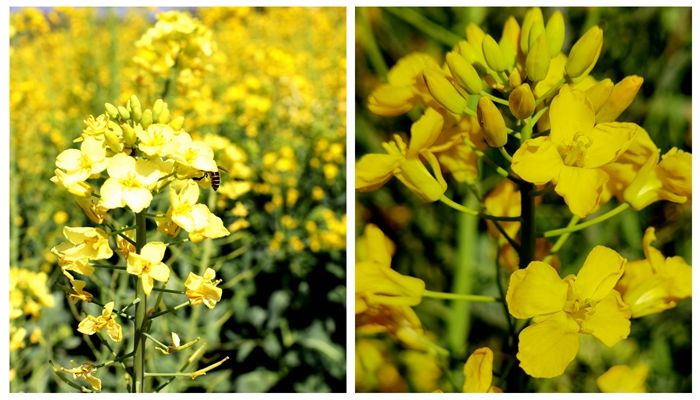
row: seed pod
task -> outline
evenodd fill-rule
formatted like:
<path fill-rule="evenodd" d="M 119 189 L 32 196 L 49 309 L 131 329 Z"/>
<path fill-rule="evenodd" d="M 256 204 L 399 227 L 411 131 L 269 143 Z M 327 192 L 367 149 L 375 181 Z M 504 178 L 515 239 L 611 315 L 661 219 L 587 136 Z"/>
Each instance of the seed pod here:
<path fill-rule="evenodd" d="M 465 109 L 467 104 L 466 99 L 463 98 L 452 84 L 445 76 L 443 72 L 437 69 L 430 68 L 423 71 L 423 77 L 426 85 L 430 93 L 437 102 L 449 111 L 455 114 L 461 114 Z"/>
<path fill-rule="evenodd" d="M 498 72 L 502 71 L 506 68 L 504 59 L 499 46 L 497 42 L 490 35 L 486 35 L 483 40 L 482 45 L 482 49 L 486 62 L 491 69 Z"/>
<path fill-rule="evenodd" d="M 461 56 L 455 52 L 451 52 L 447 54 L 446 59 L 447 64 L 456 82 L 470 94 L 478 94 L 482 89 L 482 84 L 481 79 L 473 66 L 469 63 Z"/>
<path fill-rule="evenodd" d="M 635 98 L 643 82 L 643 78 L 639 76 L 633 75 L 625 78 L 614 86 L 606 102 L 605 102 L 597 113 L 596 118 L 596 122 L 610 122 L 615 121 L 620 114 L 626 110 Z"/>
<path fill-rule="evenodd" d="M 478 102 L 477 109 L 477 118 L 482 129 L 484 137 L 488 145 L 492 147 L 501 147 L 505 145 L 507 141 L 507 132 L 505 122 L 502 115 L 494 103 L 486 97 L 481 97 Z"/>
<path fill-rule="evenodd" d="M 565 36 L 565 24 L 561 12 L 557 11 L 551 15 L 546 26 L 546 34 L 549 47 L 549 55 L 553 57 L 558 54 L 561 49 Z"/>
<path fill-rule="evenodd" d="M 141 120 L 142 116 L 142 110 L 141 105 L 138 99 L 135 95 L 132 95 L 129 100 L 129 107 L 131 111 L 131 114 L 132 118 L 135 122 L 139 122 Z"/>
<path fill-rule="evenodd" d="M 596 63 L 601 51 L 603 42 L 603 32 L 598 26 L 594 26 L 587 31 L 573 46 L 571 50 L 565 67 L 566 75 L 571 79 L 575 80 L 586 75 L 592 70 Z"/>
<path fill-rule="evenodd" d="M 538 82 L 546 78 L 550 63 L 549 47 L 547 42 L 547 38 L 545 34 L 541 34 L 530 49 L 527 55 L 526 62 L 526 67 L 528 78 L 534 82 Z"/>
<path fill-rule="evenodd" d="M 535 99 L 530 86 L 526 83 L 524 83 L 511 92 L 509 99 L 509 107 L 513 116 L 519 120 L 522 120 L 531 116 L 535 108 Z"/>
<path fill-rule="evenodd" d="M 534 40 L 544 31 L 544 25 L 542 13 L 539 8 L 535 7 L 527 11 L 524 18 L 522 28 L 520 34 L 520 46 L 521 50 L 524 54 L 528 53 L 531 44 L 534 44 Z"/>
<path fill-rule="evenodd" d="M 105 103 L 105 108 L 106 112 L 111 119 L 115 119 L 118 117 L 119 113 L 118 108 L 113 105 L 110 103 Z"/>

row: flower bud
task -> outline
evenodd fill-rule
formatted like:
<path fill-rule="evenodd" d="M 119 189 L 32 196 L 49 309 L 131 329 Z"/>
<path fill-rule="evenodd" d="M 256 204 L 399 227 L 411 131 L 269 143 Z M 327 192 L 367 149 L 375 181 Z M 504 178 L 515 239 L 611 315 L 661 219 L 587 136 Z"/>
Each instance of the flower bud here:
<path fill-rule="evenodd" d="M 520 120 L 522 120 L 531 116 L 535 107 L 535 99 L 530 87 L 527 83 L 524 83 L 511 92 L 509 99 L 509 107 L 513 116 Z"/>
<path fill-rule="evenodd" d="M 495 71 L 499 72 L 505 70 L 506 68 L 505 62 L 499 46 L 497 42 L 490 35 L 486 35 L 483 40 L 482 45 L 482 50 L 484 54 L 485 59 L 488 66 Z"/>
<path fill-rule="evenodd" d="M 178 131 L 182 129 L 184 122 L 184 118 L 183 116 L 179 116 L 177 117 L 172 119 L 169 123 L 170 127 L 174 129 L 172 130 Z"/>
<path fill-rule="evenodd" d="M 397 116 L 409 111 L 415 106 L 416 98 L 413 87 L 409 86 L 395 86 L 388 84 L 383 84 L 376 88 L 370 95 L 368 99 L 368 108 L 375 114 L 383 116 Z"/>
<path fill-rule="evenodd" d="M 479 93 L 482 89 L 482 84 L 481 79 L 473 66 L 469 63 L 461 56 L 455 52 L 451 52 L 447 54 L 446 59 L 447 64 L 456 82 L 464 89 L 471 94 Z"/>
<path fill-rule="evenodd" d="M 143 112 L 140 123 L 141 124 L 143 128 L 148 128 L 153 122 L 153 116 L 152 111 L 151 109 L 147 109 Z"/>
<path fill-rule="evenodd" d="M 165 104 L 162 99 L 157 99 L 154 104 L 153 109 L 153 119 L 154 121 L 158 121 L 160 116 L 160 114 L 165 106 Z"/>
<path fill-rule="evenodd" d="M 167 124 L 170 120 L 170 112 L 167 103 L 163 103 L 164 105 L 158 117 L 158 123 L 165 124 Z"/>
<path fill-rule="evenodd" d="M 136 142 L 136 135 L 135 131 L 131 125 L 127 123 L 123 123 L 122 125 L 121 123 L 121 128 L 123 136 L 124 144 L 128 147 L 132 147 Z"/>
<path fill-rule="evenodd" d="M 123 106 L 117 106 L 118 112 L 122 119 L 127 120 L 130 118 L 130 114 L 128 110 Z"/>
<path fill-rule="evenodd" d="M 129 107 L 131 111 L 131 115 L 133 119 L 135 122 L 139 122 L 141 120 L 142 116 L 142 110 L 141 105 L 138 99 L 135 95 L 132 95 L 129 100 Z"/>
<path fill-rule="evenodd" d="M 620 114 L 626 110 L 635 98 L 643 82 L 643 78 L 636 75 L 625 77 L 625 78 L 614 86 L 609 96 L 596 115 L 596 120 L 598 123 L 615 121 Z"/>
<path fill-rule="evenodd" d="M 522 28 L 520 34 L 520 46 L 521 50 L 524 54 L 528 53 L 530 47 L 541 33 L 545 32 L 542 11 L 536 7 L 527 11 L 524 18 Z"/>
<path fill-rule="evenodd" d="M 522 78 L 520 74 L 520 72 L 517 68 L 512 70 L 508 78 L 509 85 L 511 88 L 515 88 L 519 86 L 522 82 Z"/>
<path fill-rule="evenodd" d="M 482 129 L 484 137 L 488 145 L 492 147 L 501 147 L 505 145 L 507 141 L 507 132 L 505 122 L 502 115 L 494 103 L 486 97 L 481 97 L 478 102 L 477 109 L 477 118 Z"/>
<path fill-rule="evenodd" d="M 115 119 L 118 117 L 119 113 L 118 108 L 113 105 L 110 103 L 105 103 L 105 108 L 106 112 L 111 119 Z"/>
<path fill-rule="evenodd" d="M 545 30 L 549 47 L 549 53 L 552 58 L 559 53 L 563 44 L 565 37 L 565 24 L 561 12 L 557 11 L 550 16 Z"/>
<path fill-rule="evenodd" d="M 545 34 L 541 34 L 530 49 L 527 55 L 526 62 L 526 67 L 528 78 L 534 82 L 538 82 L 546 78 L 550 63 L 549 47 L 547 41 L 547 37 Z"/>
<path fill-rule="evenodd" d="M 586 96 L 590 102 L 593 108 L 596 113 L 604 105 L 611 93 L 614 85 L 611 80 L 606 78 L 606 79 L 596 83 L 585 91 Z"/>
<path fill-rule="evenodd" d="M 463 98 L 456 89 L 445 76 L 443 72 L 437 69 L 430 68 L 423 71 L 423 77 L 426 85 L 430 93 L 439 104 L 449 111 L 455 114 L 461 114 L 465 109 L 467 104 L 466 99 Z"/>
<path fill-rule="evenodd" d="M 598 26 L 594 26 L 587 31 L 573 46 L 571 50 L 565 67 L 566 75 L 571 79 L 575 80 L 586 75 L 592 70 L 596 63 L 601 52 L 603 41 L 603 32 Z"/>
<path fill-rule="evenodd" d="M 500 41 L 499 42 L 503 50 L 503 43 L 511 43 L 513 50 L 517 51 L 519 47 L 520 27 L 516 19 L 512 16 L 510 16 L 503 26 L 503 28 Z"/>

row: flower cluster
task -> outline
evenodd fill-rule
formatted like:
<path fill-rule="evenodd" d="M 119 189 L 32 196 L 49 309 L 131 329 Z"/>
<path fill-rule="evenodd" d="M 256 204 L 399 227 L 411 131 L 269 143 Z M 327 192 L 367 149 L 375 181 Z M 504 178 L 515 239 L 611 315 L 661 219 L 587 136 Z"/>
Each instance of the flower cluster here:
<path fill-rule="evenodd" d="M 488 233 L 498 241 L 497 267 L 507 267 L 495 277 L 502 296 L 491 301 L 503 302 L 510 338 L 518 352 L 496 357 L 496 363 L 504 363 L 505 375 L 500 377 L 506 389 L 523 389 L 511 369 L 514 361 L 530 377 L 549 378 L 561 376 L 577 355 L 582 335 L 590 335 L 610 348 L 630 336 L 630 320 L 674 308 L 680 300 L 691 297 L 691 267 L 679 256 L 667 257 L 649 244 L 655 240 L 654 227 L 648 227 L 642 241 L 645 260 L 629 261 L 604 243 L 593 246 L 579 271 L 560 279 L 559 268 L 570 270 L 570 262 L 558 253 L 572 233 L 603 222 L 630 208 L 639 211 L 660 200 L 683 204 L 692 198 L 691 154 L 675 146 L 664 153 L 640 124 L 617 121 L 634 100 L 644 81 L 639 75 L 628 76 L 616 83 L 591 75 L 603 49 L 603 30 L 598 26 L 590 27 L 567 51 L 564 47 L 566 28 L 563 13 L 554 10 L 546 21 L 540 8 L 529 9 L 521 22 L 508 17 L 498 41 L 473 23 L 466 28 L 466 36 L 439 60 L 426 53 L 412 53 L 402 58 L 388 70 L 386 81 L 373 89 L 366 106 L 375 115 L 391 117 L 407 114 L 413 121 L 408 135 L 396 134 L 382 144 L 383 152 L 371 150 L 357 160 L 355 188 L 360 192 L 375 192 L 395 178 L 423 203 L 441 202 L 472 219 L 485 218 Z M 411 307 L 420 304 L 425 297 L 482 302 L 484 296 L 434 292 L 424 288 L 432 281 L 398 273 L 390 267 L 394 246 L 375 225 L 367 223 L 364 237 L 358 238 L 356 272 L 356 317 L 358 334 L 385 333 L 406 348 L 416 349 L 416 337 L 429 337 Z M 494 356 L 488 347 L 476 350 L 465 366 L 465 391 L 490 391 Z M 538 209 L 563 203 L 572 217 L 566 228 L 544 231 L 536 226 Z M 467 187 L 475 199 L 465 206 L 449 198 Z M 611 378 L 629 371 L 613 370 L 599 380 L 601 390 L 612 391 Z M 479 251 L 476 244 L 459 242 L 458 255 L 472 261 L 478 258 L 462 251 Z M 460 234 L 471 226 L 475 233 L 457 241 L 475 241 L 477 222 L 460 222 Z M 455 281 L 472 281 L 469 272 L 454 271 Z M 502 288 L 500 274 L 509 273 L 507 289 Z M 644 386 L 636 380 L 629 385 L 636 390 Z M 645 378 L 647 370 L 628 374 Z M 454 268 L 467 268 L 470 261 L 459 263 Z M 393 221 L 379 219 L 389 227 Z M 516 331 L 517 320 L 525 320 Z M 482 196 L 483 186 L 491 191 Z M 554 245 L 548 240 L 559 236 Z"/>

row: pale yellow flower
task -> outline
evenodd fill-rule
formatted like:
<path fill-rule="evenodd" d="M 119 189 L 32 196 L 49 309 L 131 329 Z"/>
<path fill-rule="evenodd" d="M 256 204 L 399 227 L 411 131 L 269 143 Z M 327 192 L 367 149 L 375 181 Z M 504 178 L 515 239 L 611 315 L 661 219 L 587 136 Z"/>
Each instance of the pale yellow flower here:
<path fill-rule="evenodd" d="M 221 280 L 215 280 L 215 271 L 208 267 L 202 277 L 191 272 L 190 272 L 184 284 L 186 289 L 185 293 L 192 305 L 201 304 L 206 305 L 209 309 L 213 309 L 217 302 L 221 300 L 222 289 L 217 287 Z"/>
<path fill-rule="evenodd" d="M 140 253 L 130 253 L 127 259 L 127 272 L 131 274 L 136 275 L 140 278 L 145 294 L 148 295 L 151 293 L 153 286 L 153 281 L 167 282 L 170 274 L 170 270 L 167 265 L 162 262 L 167 245 L 161 242 L 150 242 L 143 246 Z"/>

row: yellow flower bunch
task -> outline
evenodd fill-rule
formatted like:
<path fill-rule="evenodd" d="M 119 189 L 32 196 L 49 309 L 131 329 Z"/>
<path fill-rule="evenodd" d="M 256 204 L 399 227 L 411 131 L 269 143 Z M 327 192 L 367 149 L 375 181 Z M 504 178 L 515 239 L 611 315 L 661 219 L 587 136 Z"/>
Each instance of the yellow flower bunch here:
<path fill-rule="evenodd" d="M 355 188 L 359 192 L 376 192 L 396 178 L 420 202 L 410 199 L 406 205 L 392 203 L 393 186 L 374 197 L 373 208 L 359 208 L 358 215 L 366 221 L 380 221 L 402 238 L 420 259 L 403 259 L 402 269 L 391 269 L 392 255 L 409 249 L 399 249 L 373 224 L 367 223 L 356 247 L 356 318 L 358 334 L 386 334 L 405 348 L 415 349 L 415 343 L 397 334 L 402 326 L 413 326 L 414 337 L 431 335 L 411 307 L 421 308 L 426 298 L 473 302 L 502 302 L 506 335 L 495 356 L 502 364 L 503 374 L 493 374 L 493 340 L 475 350 L 464 367 L 464 392 L 493 392 L 493 379 L 506 390 L 528 390 L 526 377 L 555 378 L 563 375 L 578 355 L 582 337 L 590 335 L 610 348 L 630 336 L 631 319 L 666 311 L 691 295 L 691 268 L 681 256 L 664 256 L 650 244 L 655 240 L 654 228 L 648 228 L 641 241 L 645 259 L 631 262 L 600 240 L 581 251 L 588 255 L 580 268 L 562 278 L 574 265 L 560 251 L 572 235 L 631 209 L 639 211 L 661 200 L 682 204 L 692 198 L 691 154 L 677 147 L 663 152 L 638 123 L 617 121 L 639 93 L 644 78 L 633 74 L 617 82 L 592 76 L 604 48 L 604 32 L 598 25 L 589 28 L 566 49 L 567 29 L 562 11 L 551 11 L 547 19 L 538 7 L 526 11 L 523 21 L 508 17 L 497 39 L 471 22 L 466 28 L 466 39 L 421 20 L 413 10 L 387 10 L 452 48 L 443 55 L 436 51 L 403 55 L 390 69 L 382 65 L 371 30 L 361 24 L 378 24 L 376 10 L 359 11 L 361 39 L 367 42 L 368 65 L 379 71 L 387 69 L 383 82 L 368 80 L 367 110 L 382 117 L 408 116 L 411 122 L 409 135 L 395 134 L 383 143 L 366 136 L 361 144 L 368 150 L 356 162 Z M 466 356 L 470 308 L 457 303 L 445 308 L 422 308 L 431 321 L 444 319 L 447 326 L 435 325 L 433 332 L 444 335 L 451 351 Z M 481 265 L 491 252 L 479 236 L 479 219 L 484 219 L 486 229 L 497 244 L 493 252 L 497 271 L 495 285 L 501 297 L 466 294 L 486 279 Z M 614 371 L 599 380 L 600 390 L 615 390 L 612 376 L 631 381 L 620 385 L 637 391 L 647 372 Z M 427 205 L 438 201 L 460 213 L 455 227 Z M 441 282 L 439 269 L 453 292 L 438 292 L 425 289 Z M 457 231 L 456 250 L 442 242 L 452 228 Z M 571 218 L 566 227 L 546 230 L 562 215 Z M 410 208 L 403 218 L 393 218 L 393 209 Z M 439 268 L 432 264 L 431 250 L 439 257 Z M 452 200 L 453 195 L 463 197 L 466 204 Z M 435 318 L 436 309 L 450 316 Z M 430 243 L 415 240 L 422 233 Z M 368 117 L 360 127 L 369 129 Z M 507 284 L 501 283 L 501 275 L 507 275 Z"/>

